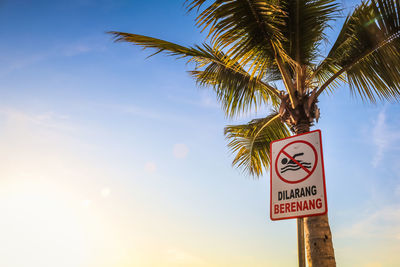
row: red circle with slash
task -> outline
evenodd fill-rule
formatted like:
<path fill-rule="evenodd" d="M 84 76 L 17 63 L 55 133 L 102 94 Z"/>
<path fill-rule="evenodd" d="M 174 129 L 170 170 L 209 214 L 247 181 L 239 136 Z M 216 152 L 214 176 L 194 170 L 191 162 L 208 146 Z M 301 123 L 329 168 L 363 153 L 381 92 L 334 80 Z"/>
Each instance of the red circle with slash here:
<path fill-rule="evenodd" d="M 292 184 L 299 183 L 304 181 L 311 176 L 315 169 L 317 165 L 318 157 L 317 152 L 313 145 L 306 141 L 302 140 L 297 140 L 299 141 L 294 141 L 290 143 L 289 143 L 282 148 L 278 154 L 275 161 L 275 172 L 276 172 L 278 176 L 283 182 Z M 305 167 L 298 161 L 291 156 L 284 150 L 286 149 L 290 146 L 297 143 L 301 143 L 311 148 L 314 154 L 315 162 L 314 160 L 314 165 L 311 170 L 309 170 Z M 286 179 L 282 176 L 278 170 L 278 160 L 281 154 L 283 154 L 287 157 L 302 169 L 304 173 L 304 177 L 301 177 L 300 179 L 293 181 Z"/>

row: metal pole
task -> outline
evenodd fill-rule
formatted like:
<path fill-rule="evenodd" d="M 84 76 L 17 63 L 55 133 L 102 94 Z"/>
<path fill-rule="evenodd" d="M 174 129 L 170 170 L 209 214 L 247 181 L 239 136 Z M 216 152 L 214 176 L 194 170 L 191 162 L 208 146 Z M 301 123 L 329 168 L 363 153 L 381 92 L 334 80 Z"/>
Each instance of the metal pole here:
<path fill-rule="evenodd" d="M 298 245 L 298 257 L 299 267 L 304 267 L 306 266 L 305 257 L 305 251 L 304 232 L 304 219 L 302 218 L 297 218 L 297 227 Z"/>

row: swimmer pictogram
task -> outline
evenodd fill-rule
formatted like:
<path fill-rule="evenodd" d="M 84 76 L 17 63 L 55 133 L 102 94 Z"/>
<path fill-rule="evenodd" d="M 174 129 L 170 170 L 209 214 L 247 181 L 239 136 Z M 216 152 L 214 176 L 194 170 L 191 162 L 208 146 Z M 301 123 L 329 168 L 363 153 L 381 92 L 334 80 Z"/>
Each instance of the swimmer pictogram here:
<path fill-rule="evenodd" d="M 286 158 L 283 158 L 281 161 L 282 164 L 285 165 L 285 166 L 281 168 L 281 173 L 283 173 L 287 171 L 296 171 L 301 169 L 301 166 L 297 164 L 294 160 Z M 297 159 L 297 162 L 307 169 L 310 169 L 311 167 L 311 163 L 309 162 L 302 161 L 301 159 Z M 302 153 L 298 153 L 293 155 L 291 158 L 296 159 L 296 157 L 302 156 L 304 155 L 303 151 Z"/>
<path fill-rule="evenodd" d="M 313 145 L 306 141 L 302 140 L 298 140 L 289 143 L 281 149 L 276 158 L 275 163 L 275 170 L 279 178 L 283 181 L 287 183 L 298 183 L 303 181 L 307 179 L 313 172 L 317 163 L 318 159 L 317 153 Z"/>

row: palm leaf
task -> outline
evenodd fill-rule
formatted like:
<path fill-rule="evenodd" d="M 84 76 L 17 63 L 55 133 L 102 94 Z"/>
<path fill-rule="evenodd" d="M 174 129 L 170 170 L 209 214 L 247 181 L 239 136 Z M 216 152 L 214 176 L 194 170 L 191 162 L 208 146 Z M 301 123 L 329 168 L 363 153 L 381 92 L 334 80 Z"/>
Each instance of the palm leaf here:
<path fill-rule="evenodd" d="M 162 52 L 172 56 L 183 58 L 187 57 L 189 62 L 195 62 L 196 65 L 194 70 L 190 72 L 200 86 L 212 86 L 216 92 L 219 101 L 221 102 L 226 114 L 230 117 L 253 108 L 257 108 L 261 104 L 269 103 L 275 106 L 280 103 L 279 92 L 277 89 L 263 81 L 260 77 L 265 75 L 251 75 L 236 61 L 230 58 L 222 52 L 206 44 L 202 46 L 186 47 L 155 38 L 133 34 L 117 32 L 111 32 L 115 37 L 117 41 L 122 41 L 131 42 L 146 48 L 152 48 L 157 50 L 153 55 Z"/>
<path fill-rule="evenodd" d="M 264 169 L 268 169 L 270 162 L 270 143 L 275 140 L 284 138 L 290 136 L 289 130 L 281 120 L 278 112 L 274 112 L 265 118 L 257 119 L 251 121 L 247 124 L 241 125 L 230 125 L 225 128 L 225 135 L 228 140 L 230 140 L 228 144 L 232 152 L 236 154 L 236 155 L 232 163 L 252 175 L 258 176 L 262 175 Z"/>
<path fill-rule="evenodd" d="M 135 34 L 114 31 L 110 31 L 109 34 L 113 35 L 115 42 L 128 42 L 136 44 L 141 46 L 145 49 L 147 48 L 151 48 L 157 51 L 150 56 L 163 52 L 170 56 L 177 56 L 181 58 L 187 57 L 191 57 L 206 58 L 206 56 L 200 50 L 193 47 L 187 47 L 183 46 L 163 40 L 151 37 Z"/>
<path fill-rule="evenodd" d="M 364 2 L 354 10 L 352 14 L 348 16 L 336 41 L 326 59 L 321 63 L 314 76 L 324 82 L 316 94 L 316 98 L 333 82 L 338 78 L 346 79 L 350 86 L 352 93 L 359 95 L 363 99 L 367 99 L 373 102 L 377 99 L 398 100 L 400 96 L 400 55 L 399 51 L 400 45 L 400 2 L 392 0 L 374 0 L 370 2 Z"/>
<path fill-rule="evenodd" d="M 258 75 L 254 78 L 248 73 L 243 68 L 239 63 L 230 59 L 222 52 L 205 45 L 206 50 L 214 57 L 219 59 L 208 64 L 203 68 L 196 68 L 196 70 L 190 72 L 192 76 L 200 86 L 212 86 L 217 95 L 219 101 L 222 105 L 223 109 L 228 117 L 232 117 L 240 113 L 247 112 L 252 108 L 257 109 L 262 104 L 269 103 L 276 107 L 280 104 L 280 98 L 270 92 L 273 91 L 278 92 L 277 89 L 263 82 Z M 228 68 L 225 66 L 227 65 L 231 66 Z"/>
<path fill-rule="evenodd" d="M 283 11 L 287 15 L 283 17 L 285 27 L 280 28 L 283 34 L 286 38 L 283 45 L 289 56 L 294 59 L 299 65 L 307 65 L 313 63 L 320 54 L 318 49 L 322 41 L 326 39 L 324 31 L 329 25 L 328 23 L 338 16 L 340 11 L 339 6 L 334 0 L 291 0 L 289 1 L 281 1 L 281 7 Z"/>
<path fill-rule="evenodd" d="M 232 58 L 239 61 L 243 65 L 251 64 L 252 68 L 252 72 L 269 69 L 270 72 L 275 71 L 275 76 L 280 72 L 274 61 L 277 49 L 284 59 L 286 55 L 280 44 L 284 37 L 278 28 L 283 24 L 283 13 L 276 1 L 244 0 L 217 0 L 201 11 L 196 20 L 199 27 L 203 30 L 208 29 L 208 36 L 210 37 L 212 45 L 220 50 L 227 48 L 227 54 Z M 188 1 L 188 10 L 196 9 L 199 10 L 206 1 L 203 0 Z"/>

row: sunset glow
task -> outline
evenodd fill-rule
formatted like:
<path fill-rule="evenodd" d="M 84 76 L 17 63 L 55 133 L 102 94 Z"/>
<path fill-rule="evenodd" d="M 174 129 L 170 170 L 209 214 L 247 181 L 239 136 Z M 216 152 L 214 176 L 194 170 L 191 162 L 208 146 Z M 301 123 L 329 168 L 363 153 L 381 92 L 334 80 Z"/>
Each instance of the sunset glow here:
<path fill-rule="evenodd" d="M 226 118 L 212 89 L 198 88 L 186 71 L 191 70 L 190 63 L 159 55 L 146 59 L 151 52 L 125 43 L 114 43 L 107 31 L 116 30 L 156 36 L 186 45 L 201 43 L 204 37 L 194 25 L 194 14 L 187 14 L 180 1 L 135 1 L 93 0 L 49 1 L 12 0 L 1 2 L 0 81 L 0 267 L 180 267 L 195 266 L 210 267 L 282 267 L 297 266 L 296 220 L 270 221 L 270 188 L 269 173 L 256 179 L 231 166 L 234 156 L 228 149 L 223 130 L 225 125 L 244 123 L 264 115 L 268 107 L 231 119 Z M 350 94 L 347 86 L 341 86 L 332 94 L 320 95 L 321 119 L 312 129 L 321 129 L 324 154 L 328 210 L 337 263 L 341 267 L 400 267 L 400 171 L 398 162 L 400 150 L 400 108 L 398 103 L 382 103 L 368 105 Z M 327 34 L 336 36 L 343 19 L 339 19 Z M 357 1 L 343 1 L 345 15 Z"/>

